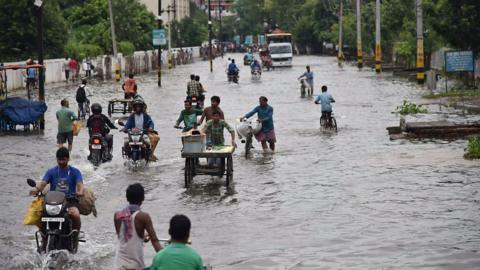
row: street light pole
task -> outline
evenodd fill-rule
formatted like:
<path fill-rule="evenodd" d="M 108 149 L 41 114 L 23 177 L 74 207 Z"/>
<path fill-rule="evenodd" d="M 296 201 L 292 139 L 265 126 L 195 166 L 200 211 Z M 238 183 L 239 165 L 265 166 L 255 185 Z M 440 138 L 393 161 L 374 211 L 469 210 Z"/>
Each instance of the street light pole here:
<path fill-rule="evenodd" d="M 222 24 L 222 13 L 221 4 L 221 0 L 218 0 L 218 4 L 219 20 L 219 37 L 221 53 L 222 58 L 223 60 L 224 54 L 223 41 Z"/>
<path fill-rule="evenodd" d="M 416 4 L 417 26 L 417 57 L 416 61 L 417 73 L 417 80 L 418 84 L 424 84 L 425 80 L 425 74 L 424 51 L 424 47 L 423 24 L 423 17 L 422 0 L 416 0 Z"/>
<path fill-rule="evenodd" d="M 343 21 L 343 0 L 340 0 L 339 22 L 339 42 L 338 47 L 339 45 L 337 58 L 338 62 L 338 65 L 342 65 L 343 63 Z"/>
<path fill-rule="evenodd" d="M 381 71 L 381 60 L 382 56 L 381 49 L 381 12 L 380 8 L 381 8 L 380 4 L 380 0 L 376 0 L 376 36 L 375 57 L 375 71 L 378 73 L 382 72 Z"/>
<path fill-rule="evenodd" d="M 162 52 L 161 45 L 159 45 L 158 48 L 158 58 L 157 62 L 158 72 L 158 87 L 161 87 L 161 64 L 162 66 L 161 60 Z M 159 30 L 162 29 L 162 24 L 161 13 L 162 15 L 161 2 L 162 0 L 158 0 L 158 26 Z"/>
<path fill-rule="evenodd" d="M 357 62 L 358 68 L 362 68 L 363 66 L 363 55 L 362 44 L 362 40 L 361 17 L 361 0 L 356 0 L 356 4 L 357 28 Z"/>
<path fill-rule="evenodd" d="M 211 12 L 211 0 L 208 0 L 208 22 L 209 40 L 209 55 L 210 67 L 210 71 L 213 72 L 212 52 L 212 29 Z"/>
<path fill-rule="evenodd" d="M 43 30 L 43 3 L 41 0 L 37 0 L 33 3 L 37 8 L 37 45 L 38 61 L 41 66 L 39 73 L 39 101 L 45 101 L 45 86 L 44 88 L 45 80 L 44 59 Z M 40 118 L 39 126 L 41 131 L 45 129 L 45 119 L 43 114 Z"/>

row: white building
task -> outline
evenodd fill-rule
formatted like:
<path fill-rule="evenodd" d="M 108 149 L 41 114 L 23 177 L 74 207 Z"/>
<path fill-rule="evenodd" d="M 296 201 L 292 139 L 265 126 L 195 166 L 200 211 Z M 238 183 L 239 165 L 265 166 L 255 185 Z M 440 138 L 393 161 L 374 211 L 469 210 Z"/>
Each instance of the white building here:
<path fill-rule="evenodd" d="M 167 23 L 169 19 L 173 21 L 175 19 L 179 21 L 186 17 L 190 16 L 190 0 L 161 0 L 161 7 L 163 11 L 162 16 L 163 23 Z M 159 0 L 138 0 L 146 6 L 148 10 L 158 17 L 158 4 Z M 172 11 L 175 9 L 175 13 Z"/>

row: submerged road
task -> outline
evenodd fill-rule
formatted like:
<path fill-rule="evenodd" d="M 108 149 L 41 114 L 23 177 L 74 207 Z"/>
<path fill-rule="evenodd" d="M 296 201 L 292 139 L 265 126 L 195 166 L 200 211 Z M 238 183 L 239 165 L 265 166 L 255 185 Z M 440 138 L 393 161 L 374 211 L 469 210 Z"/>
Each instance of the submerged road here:
<path fill-rule="evenodd" d="M 110 269 L 115 255 L 115 236 L 113 224 L 113 212 L 125 206 L 125 189 L 130 183 L 140 182 L 146 187 L 146 199 L 142 208 L 151 214 L 158 236 L 168 238 L 168 223 L 171 216 L 180 212 L 191 218 L 193 246 L 214 269 L 476 269 L 480 266 L 479 248 L 480 236 L 479 190 L 480 185 L 478 163 L 462 159 L 465 141 L 389 141 L 385 127 L 398 124 L 398 115 L 390 113 L 405 99 L 415 100 L 419 92 L 415 85 L 384 74 L 379 77 L 369 70 L 359 71 L 354 67 L 337 68 L 334 57 L 295 56 L 293 67 L 264 73 L 259 82 L 250 80 L 249 69 L 241 66 L 240 85 L 227 84 L 223 59 L 214 60 L 214 73 L 209 72 L 207 61 L 179 67 L 165 74 L 162 89 L 157 88 L 155 73 L 139 76 L 139 93 L 144 96 L 161 137 L 157 150 L 159 161 L 138 172 L 129 171 L 120 155 L 124 134 L 114 131 L 114 160 L 95 169 L 86 159 L 88 152 L 86 129 L 75 139 L 71 163 L 82 171 L 86 185 L 96 192 L 99 217 L 82 217 L 82 228 L 86 233 L 88 242 L 80 244 L 78 253 L 62 264 L 64 269 Z M 275 155 L 263 155 L 257 142 L 251 159 L 244 159 L 242 143 L 234 156 L 234 179 L 232 190 L 226 190 L 222 179 L 198 176 L 189 190 L 184 189 L 183 174 L 184 161 L 180 156 L 180 132 L 172 127 L 183 105 L 187 81 L 190 73 L 199 74 L 208 91 L 207 100 L 213 95 L 219 95 L 227 121 L 233 125 L 235 120 L 256 106 L 260 95 L 266 95 L 273 108 L 278 145 Z M 35 253 L 33 227 L 23 226 L 23 215 L 30 201 L 25 178 L 40 179 L 47 169 L 55 165 L 56 112 L 62 98 L 68 97 L 76 111 L 74 99 L 77 86 L 47 87 L 47 126 L 43 135 L 0 136 L 0 170 L 2 214 L 0 218 L 0 259 L 3 269 L 48 269 L 49 262 Z M 339 127 L 337 135 L 319 131 L 320 107 L 313 104 L 313 99 L 300 99 L 298 78 L 307 64 L 311 65 L 315 77 L 316 95 L 324 83 L 337 101 L 333 108 Z M 121 96 L 120 84 L 92 82 L 93 102 L 101 102 L 105 112 L 108 99 Z M 146 261 L 150 262 L 154 254 L 149 242 L 145 247 Z M 442 113 L 442 117 L 462 119 L 467 117 L 454 113 Z M 242 55 L 236 54 L 235 58 L 240 62 Z"/>

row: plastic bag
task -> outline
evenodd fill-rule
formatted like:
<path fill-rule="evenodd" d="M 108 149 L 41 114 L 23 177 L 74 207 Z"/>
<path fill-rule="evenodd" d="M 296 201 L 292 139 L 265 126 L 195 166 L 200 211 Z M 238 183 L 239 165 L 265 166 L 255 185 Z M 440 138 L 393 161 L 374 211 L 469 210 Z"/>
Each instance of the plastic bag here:
<path fill-rule="evenodd" d="M 41 223 L 41 219 L 43 210 L 44 197 L 38 197 L 32 201 L 30 207 L 28 208 L 24 218 L 24 224 L 27 225 L 36 225 Z"/>
<path fill-rule="evenodd" d="M 94 192 L 90 189 L 86 187 L 84 187 L 84 196 L 80 197 L 78 197 L 79 204 L 78 208 L 81 215 L 88 215 L 92 213 L 96 217 L 97 217 L 97 213 L 95 204 L 96 198 Z"/>
<path fill-rule="evenodd" d="M 81 127 L 81 123 L 77 121 L 74 121 L 73 124 L 73 135 L 76 136 L 79 134 Z"/>

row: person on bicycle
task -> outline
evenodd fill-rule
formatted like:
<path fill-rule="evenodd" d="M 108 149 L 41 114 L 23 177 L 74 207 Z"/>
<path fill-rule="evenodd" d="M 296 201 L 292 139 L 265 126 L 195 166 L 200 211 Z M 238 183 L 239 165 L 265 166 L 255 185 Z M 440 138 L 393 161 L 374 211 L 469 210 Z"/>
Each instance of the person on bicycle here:
<path fill-rule="evenodd" d="M 133 74 L 131 72 L 128 76 L 129 78 L 123 83 L 122 88 L 124 91 L 124 98 L 127 99 L 134 99 L 137 94 L 137 84 Z"/>
<path fill-rule="evenodd" d="M 297 79 L 305 78 L 311 89 L 311 93 L 313 94 L 314 86 L 314 75 L 310 68 L 310 66 L 306 66 L 306 72 L 305 72 Z"/>
<path fill-rule="evenodd" d="M 327 92 L 328 89 L 326 85 L 322 86 L 322 94 L 318 96 L 315 100 L 315 104 L 321 104 L 322 117 L 326 118 L 327 120 L 327 126 L 331 126 L 332 105 L 330 104 L 335 102 L 334 98 L 328 93 Z"/>
<path fill-rule="evenodd" d="M 90 138 L 94 134 L 101 134 L 107 144 L 107 150 L 104 156 L 106 160 L 112 160 L 113 140 L 113 135 L 109 133 L 110 129 L 117 129 L 117 127 L 113 124 L 109 118 L 102 113 L 102 106 L 97 103 L 93 103 L 91 109 L 92 115 L 88 119 L 86 125 L 88 129 Z"/>
<path fill-rule="evenodd" d="M 79 112 L 78 118 L 80 118 L 85 119 L 87 107 L 89 107 L 90 102 L 87 96 L 91 96 L 91 92 L 87 86 L 87 81 L 86 79 L 82 79 L 82 83 L 77 89 L 76 96 L 76 100 L 78 104 Z"/>

